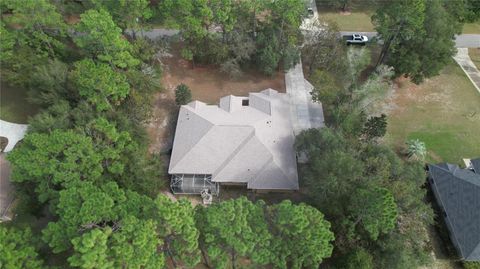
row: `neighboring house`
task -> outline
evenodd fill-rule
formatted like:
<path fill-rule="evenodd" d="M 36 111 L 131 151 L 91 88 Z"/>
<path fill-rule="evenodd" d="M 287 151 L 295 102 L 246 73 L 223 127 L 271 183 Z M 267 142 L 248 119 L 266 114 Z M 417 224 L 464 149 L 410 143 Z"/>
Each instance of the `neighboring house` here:
<path fill-rule="evenodd" d="M 295 140 L 290 115 L 290 100 L 287 94 L 279 93 L 271 88 L 258 93 L 250 93 L 248 97 L 240 97 L 231 95 L 221 98 L 219 105 L 210 105 L 197 101 L 181 106 L 178 119 L 168 173 L 172 175 L 171 188 L 174 193 L 199 194 L 206 189 L 213 194 L 219 194 L 219 184 L 245 185 L 249 189 L 271 191 L 298 190 L 297 162 L 294 147 Z"/>
<path fill-rule="evenodd" d="M 429 176 L 429 181 L 437 202 L 443 213 L 446 225 L 449 230 L 451 241 L 458 251 L 461 258 L 467 261 L 480 261 L 480 165 L 480 159 L 470 161 L 472 164 L 471 169 L 462 169 L 455 165 L 446 163 L 434 165 L 428 164 Z"/>

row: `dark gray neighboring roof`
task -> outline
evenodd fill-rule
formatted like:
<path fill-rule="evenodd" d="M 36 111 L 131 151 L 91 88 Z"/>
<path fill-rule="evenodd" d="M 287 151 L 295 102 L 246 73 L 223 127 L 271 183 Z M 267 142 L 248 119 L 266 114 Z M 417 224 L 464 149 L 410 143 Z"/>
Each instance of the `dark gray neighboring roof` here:
<path fill-rule="evenodd" d="M 471 159 L 470 162 L 471 160 L 472 167 L 474 170 L 474 172 L 480 175 L 480 158 L 476 158 L 478 159 Z"/>
<path fill-rule="evenodd" d="M 457 247 L 460 255 L 464 260 L 471 261 L 476 261 L 480 260 L 480 174 L 476 174 L 466 169 L 460 169 L 458 166 L 450 164 L 440 164 L 436 165 L 428 164 L 431 181 L 431 186 L 439 205 L 446 212 L 445 221 L 450 231 L 453 244 Z"/>

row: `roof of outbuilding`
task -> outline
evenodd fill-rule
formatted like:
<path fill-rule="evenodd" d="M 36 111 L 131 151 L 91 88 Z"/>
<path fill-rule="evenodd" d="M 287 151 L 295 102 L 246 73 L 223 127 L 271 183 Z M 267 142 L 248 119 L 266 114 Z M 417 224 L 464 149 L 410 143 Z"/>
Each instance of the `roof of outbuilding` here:
<path fill-rule="evenodd" d="M 221 98 L 219 106 L 206 104 L 199 101 L 195 101 L 181 107 L 179 113 L 169 170 L 169 174 L 211 174 L 213 182 L 228 182 L 247 183 L 247 187 L 251 189 L 267 189 L 290 190 L 298 189 L 298 181 L 293 129 L 289 112 L 289 97 L 272 89 L 268 89 L 258 93 L 250 93 L 248 97 L 239 97 L 231 95 Z M 241 103 L 248 98 L 248 105 Z"/>
<path fill-rule="evenodd" d="M 446 221 L 452 235 L 452 240 L 459 250 L 461 256 L 466 260 L 480 260 L 480 174 L 476 174 L 469 170 L 460 168 L 456 165 L 448 164 L 437 164 L 439 165 L 428 164 L 430 177 L 433 179 L 432 188 L 436 195 L 438 203 L 446 213 Z"/>

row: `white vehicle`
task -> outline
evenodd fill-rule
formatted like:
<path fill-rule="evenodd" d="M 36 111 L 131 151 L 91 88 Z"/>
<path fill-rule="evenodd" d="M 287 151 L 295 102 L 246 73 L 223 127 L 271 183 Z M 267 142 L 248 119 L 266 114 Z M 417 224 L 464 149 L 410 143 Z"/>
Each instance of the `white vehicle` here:
<path fill-rule="evenodd" d="M 353 44 L 357 44 L 364 45 L 368 42 L 368 37 L 363 35 L 358 34 L 355 34 L 351 35 L 346 35 L 342 37 L 346 40 L 347 45 Z"/>

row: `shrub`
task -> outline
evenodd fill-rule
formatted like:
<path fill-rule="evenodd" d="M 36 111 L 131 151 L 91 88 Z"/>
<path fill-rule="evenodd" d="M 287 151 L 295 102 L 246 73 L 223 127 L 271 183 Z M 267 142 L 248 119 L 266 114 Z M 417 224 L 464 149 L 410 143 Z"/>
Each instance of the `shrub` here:
<path fill-rule="evenodd" d="M 178 85 L 175 91 L 175 101 L 177 105 L 184 105 L 190 102 L 192 98 L 191 91 L 188 86 L 182 83 L 183 84 Z"/>

